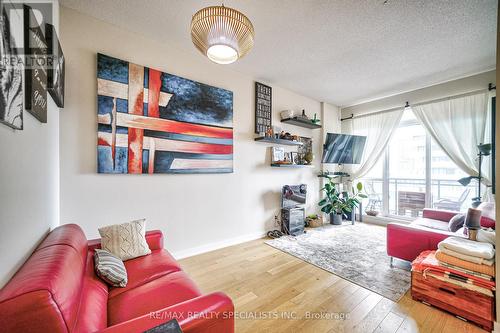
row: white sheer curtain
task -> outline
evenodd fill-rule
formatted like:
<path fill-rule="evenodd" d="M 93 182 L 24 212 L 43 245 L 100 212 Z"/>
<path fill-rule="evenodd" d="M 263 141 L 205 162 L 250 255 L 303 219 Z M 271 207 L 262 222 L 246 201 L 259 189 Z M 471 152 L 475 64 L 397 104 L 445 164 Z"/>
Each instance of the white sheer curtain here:
<path fill-rule="evenodd" d="M 353 179 L 359 179 L 368 173 L 376 163 L 384 151 L 393 134 L 398 126 L 403 115 L 404 109 L 403 108 L 392 111 L 384 112 L 360 116 L 347 121 L 342 127 L 342 132 L 355 135 L 367 136 L 364 152 L 361 163 L 358 165 L 351 165 L 349 171 Z"/>
<path fill-rule="evenodd" d="M 488 113 L 488 101 L 489 95 L 486 91 L 481 93 L 453 98 L 421 105 L 411 106 L 415 115 L 448 156 L 453 160 L 458 167 L 471 176 L 478 176 L 477 147 L 480 143 L 491 143 L 485 141 L 487 133 L 486 128 Z M 491 178 L 486 173 L 484 181 L 488 184 Z"/>

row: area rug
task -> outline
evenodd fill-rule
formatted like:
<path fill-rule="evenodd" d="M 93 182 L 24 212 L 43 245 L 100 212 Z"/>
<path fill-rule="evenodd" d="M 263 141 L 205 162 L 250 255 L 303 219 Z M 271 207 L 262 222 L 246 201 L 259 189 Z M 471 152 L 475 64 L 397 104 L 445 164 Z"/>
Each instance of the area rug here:
<path fill-rule="evenodd" d="M 286 236 L 265 242 L 269 245 L 346 279 L 396 302 L 400 300 L 410 287 L 411 279 L 408 263 L 394 261 L 398 266 L 390 268 L 390 258 L 386 253 L 386 227 L 364 223 L 358 223 L 354 225 L 344 225 L 338 226 L 328 225 L 318 228 L 308 230 L 305 234 L 296 237 L 292 236 Z"/>

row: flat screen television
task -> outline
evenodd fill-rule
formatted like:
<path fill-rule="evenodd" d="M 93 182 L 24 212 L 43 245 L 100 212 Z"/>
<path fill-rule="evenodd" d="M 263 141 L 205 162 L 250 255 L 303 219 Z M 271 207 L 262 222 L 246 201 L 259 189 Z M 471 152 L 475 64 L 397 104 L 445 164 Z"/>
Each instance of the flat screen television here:
<path fill-rule="evenodd" d="M 307 184 L 301 184 L 299 185 L 287 185 L 283 186 L 282 191 L 281 200 L 282 198 L 282 208 L 292 208 L 301 206 L 305 204 L 306 202 L 307 188 Z"/>
<path fill-rule="evenodd" d="M 362 158 L 366 140 L 366 136 L 361 136 L 333 133 L 327 133 L 327 135 L 324 146 L 322 163 L 339 164 L 360 164 Z"/>

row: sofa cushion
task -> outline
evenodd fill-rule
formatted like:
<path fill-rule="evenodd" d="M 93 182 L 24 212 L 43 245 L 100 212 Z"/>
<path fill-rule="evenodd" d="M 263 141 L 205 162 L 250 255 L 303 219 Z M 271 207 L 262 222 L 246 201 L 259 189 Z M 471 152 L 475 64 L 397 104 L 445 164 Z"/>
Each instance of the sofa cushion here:
<path fill-rule="evenodd" d="M 124 288 L 110 288 L 110 298 L 114 297 L 124 292 L 142 285 L 148 282 L 170 273 L 180 271 L 181 269 L 179 265 L 171 255 L 166 250 L 163 249 L 159 250 L 155 250 L 149 255 L 129 260 L 124 262 L 128 276 L 128 285 Z"/>
<path fill-rule="evenodd" d="M 113 297 L 108 299 L 108 325 L 111 326 L 158 310 L 196 297 L 201 295 L 200 291 L 190 278 L 183 271 L 178 271 L 163 276 L 137 287 L 121 293 Z"/>
<path fill-rule="evenodd" d="M 448 226 L 448 230 L 452 232 L 455 232 L 464 226 L 465 220 L 465 215 L 463 214 L 458 214 L 456 215 L 450 219 Z"/>
<path fill-rule="evenodd" d="M 417 225 L 419 226 L 437 230 L 444 231 L 449 231 L 448 228 L 448 222 L 445 222 L 438 220 L 427 218 L 419 218 L 412 222 L 413 225 Z"/>
<path fill-rule="evenodd" d="M 124 261 L 152 253 L 146 241 L 145 234 L 146 225 L 144 219 L 141 220 L 138 220 L 127 223 L 125 223 L 103 227 L 98 229 L 101 236 L 101 248 L 117 256 Z"/>
<path fill-rule="evenodd" d="M 121 259 L 109 252 L 101 249 L 94 249 L 94 266 L 96 274 L 103 280 L 110 285 L 116 287 L 125 287 L 127 284 L 127 272 L 123 262 Z"/>

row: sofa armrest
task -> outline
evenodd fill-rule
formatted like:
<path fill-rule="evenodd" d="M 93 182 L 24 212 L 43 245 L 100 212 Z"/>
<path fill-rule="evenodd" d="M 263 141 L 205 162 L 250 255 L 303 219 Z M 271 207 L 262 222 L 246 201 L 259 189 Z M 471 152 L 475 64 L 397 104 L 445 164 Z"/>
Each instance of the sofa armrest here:
<path fill-rule="evenodd" d="M 176 318 L 184 333 L 220 333 L 218 332 L 230 333 L 234 333 L 234 307 L 231 299 L 223 293 L 217 292 L 211 294 L 205 295 L 165 308 L 159 310 L 109 327 L 101 331 L 103 333 L 119 333 L 123 332 L 132 333 L 140 333 Z"/>
<path fill-rule="evenodd" d="M 437 220 L 445 222 L 449 222 L 452 217 L 460 213 L 458 212 L 443 210 L 438 210 L 425 208 L 423 211 L 423 217 L 426 218 Z"/>
<path fill-rule="evenodd" d="M 427 228 L 416 225 L 409 224 L 389 223 L 387 226 L 387 253 L 389 256 L 398 258 L 409 261 L 413 261 L 420 253 L 426 250 L 436 250 L 439 242 L 451 236 L 457 236 L 454 233 Z"/>
<path fill-rule="evenodd" d="M 159 230 L 152 230 L 150 231 L 146 231 L 145 236 L 149 247 L 152 251 L 154 250 L 163 249 L 163 235 L 161 231 Z M 101 239 L 93 239 L 88 241 L 88 246 L 90 250 L 97 249 L 95 248 L 100 248 L 101 244 Z"/>

